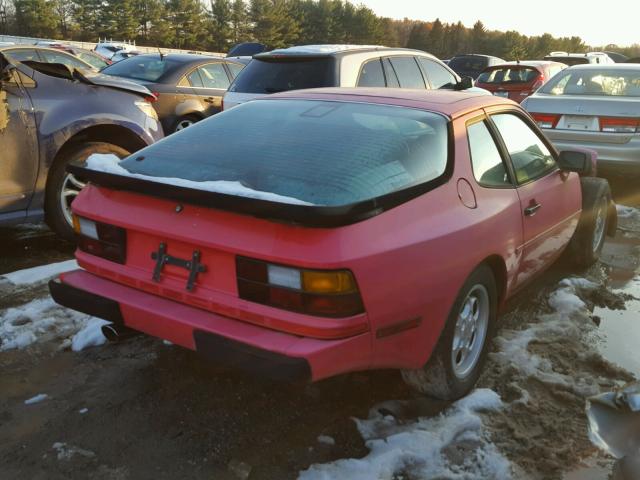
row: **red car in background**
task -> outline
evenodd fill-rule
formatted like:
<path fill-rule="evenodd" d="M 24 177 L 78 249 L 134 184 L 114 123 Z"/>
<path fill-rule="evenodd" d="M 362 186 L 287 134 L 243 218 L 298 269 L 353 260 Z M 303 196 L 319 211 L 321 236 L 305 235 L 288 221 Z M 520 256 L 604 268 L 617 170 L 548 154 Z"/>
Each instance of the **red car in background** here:
<path fill-rule="evenodd" d="M 385 368 L 402 368 L 405 380 L 418 390 L 443 399 L 458 398 L 472 389 L 478 377 L 496 324 L 498 310 L 505 300 L 548 267 L 566 248 L 579 265 L 589 265 L 598 259 L 606 234 L 615 228 L 616 215 L 607 180 L 592 177 L 595 160 L 590 152 L 568 151 L 558 154 L 526 112 L 512 102 L 493 96 L 437 90 L 351 89 L 342 88 L 286 92 L 244 104 L 200 122 L 119 162 L 116 157 L 93 156 L 86 167 L 72 167 L 70 171 L 90 182 L 73 204 L 78 241 L 77 260 L 82 268 L 49 283 L 52 296 L 59 304 L 112 321 L 111 332 L 137 330 L 194 350 L 213 361 L 276 378 L 317 380 L 352 371 Z M 252 131 L 241 143 L 227 141 L 240 131 Z"/>
<path fill-rule="evenodd" d="M 518 61 L 504 63 L 486 68 L 479 76 L 476 81 L 476 86 L 490 91 L 494 95 L 504 97 L 519 103 L 534 92 L 556 74 L 568 66 L 564 64 L 551 61 Z"/>

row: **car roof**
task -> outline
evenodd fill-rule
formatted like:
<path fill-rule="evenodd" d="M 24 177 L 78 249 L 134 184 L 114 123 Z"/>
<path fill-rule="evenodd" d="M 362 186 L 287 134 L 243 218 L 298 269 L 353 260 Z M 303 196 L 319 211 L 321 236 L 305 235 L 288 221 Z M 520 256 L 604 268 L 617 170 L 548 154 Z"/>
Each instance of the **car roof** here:
<path fill-rule="evenodd" d="M 524 61 L 511 61 L 502 63 L 488 67 L 486 69 L 494 69 L 499 68 L 505 66 L 519 66 L 517 65 L 526 66 L 543 66 L 560 65 L 564 65 L 560 62 L 553 61 L 547 60 L 526 60 Z"/>
<path fill-rule="evenodd" d="M 197 54 L 177 53 L 162 53 L 162 58 L 170 58 L 171 60 L 175 60 L 182 63 L 195 62 L 202 60 L 218 59 L 223 60 L 226 58 L 220 56 L 206 55 Z M 136 55 L 136 57 L 141 58 L 150 58 L 155 57 L 160 58 L 161 53 L 148 53 Z M 126 53 L 131 53 L 129 52 L 123 52 Z"/>
<path fill-rule="evenodd" d="M 252 57 L 258 59 L 279 56 L 342 56 L 354 53 L 360 53 L 381 51 L 391 53 L 395 51 L 400 52 L 410 52 L 427 53 L 422 51 L 418 50 L 372 45 L 360 45 L 340 44 L 330 45 L 319 44 L 317 45 L 304 45 L 274 50 L 257 54 Z"/>
<path fill-rule="evenodd" d="M 307 99 L 369 103 L 417 108 L 440 113 L 453 118 L 481 108 L 496 105 L 517 105 L 508 99 L 480 93 L 445 90 L 405 89 L 397 88 L 343 88 L 322 88 L 290 91 L 274 94 L 262 98 L 267 100 L 288 99 Z"/>
<path fill-rule="evenodd" d="M 628 63 L 612 63 L 608 64 L 583 64 L 571 66 L 566 70 L 610 70 L 614 71 L 625 70 L 636 71 L 640 70 L 640 64 Z"/>

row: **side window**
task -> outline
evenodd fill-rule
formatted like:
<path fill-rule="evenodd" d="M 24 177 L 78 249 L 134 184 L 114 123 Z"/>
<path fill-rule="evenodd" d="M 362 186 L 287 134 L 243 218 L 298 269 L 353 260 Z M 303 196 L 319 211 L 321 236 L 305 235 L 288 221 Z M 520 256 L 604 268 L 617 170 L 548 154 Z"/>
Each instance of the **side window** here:
<path fill-rule="evenodd" d="M 389 58 L 385 58 L 383 61 L 384 71 L 386 76 L 387 82 L 387 87 L 392 88 L 399 88 L 400 86 L 397 76 Z"/>
<path fill-rule="evenodd" d="M 199 69 L 204 88 L 219 89 L 226 89 L 229 87 L 230 83 L 229 79 L 222 63 L 211 63 L 213 64 L 202 65 Z"/>
<path fill-rule="evenodd" d="M 365 63 L 362 68 L 358 82 L 358 86 L 363 87 L 384 87 L 386 86 L 384 73 L 382 68 L 382 64 L 379 58 L 372 60 Z"/>
<path fill-rule="evenodd" d="M 187 79 L 190 86 L 197 88 L 203 88 L 203 83 L 199 73 L 198 68 L 196 68 L 186 76 Z"/>
<path fill-rule="evenodd" d="M 244 65 L 236 63 L 227 63 L 227 66 L 233 78 L 235 79 L 239 73 L 243 70 L 244 66 Z"/>
<path fill-rule="evenodd" d="M 456 85 L 457 81 L 455 77 L 446 69 L 434 61 L 424 57 L 418 57 L 421 64 L 425 71 L 433 89 L 447 88 L 451 88 Z"/>
<path fill-rule="evenodd" d="M 392 57 L 391 62 L 398 77 L 401 88 L 425 89 L 425 82 L 419 67 L 414 57 L 406 56 L 401 57 Z"/>
<path fill-rule="evenodd" d="M 542 140 L 528 124 L 514 114 L 496 114 L 491 117 L 497 128 L 506 146 L 513 165 L 517 182 L 521 184 L 543 176 L 556 168 L 556 163 L 551 153 Z"/>
<path fill-rule="evenodd" d="M 85 69 L 89 68 L 85 63 L 78 60 L 75 57 L 61 53 L 42 50 L 41 49 L 40 54 L 46 62 L 51 63 L 58 63 L 66 65 L 72 68 L 76 68 Z"/>
<path fill-rule="evenodd" d="M 37 53 L 34 49 L 17 49 L 13 50 L 7 50 L 3 52 L 8 54 L 10 58 L 16 61 L 22 62 L 23 61 L 41 61 Z"/>
<path fill-rule="evenodd" d="M 503 160 L 485 121 L 480 121 L 467 126 L 467 132 L 473 170 L 475 178 L 480 185 L 488 187 L 503 187 L 511 185 Z"/>

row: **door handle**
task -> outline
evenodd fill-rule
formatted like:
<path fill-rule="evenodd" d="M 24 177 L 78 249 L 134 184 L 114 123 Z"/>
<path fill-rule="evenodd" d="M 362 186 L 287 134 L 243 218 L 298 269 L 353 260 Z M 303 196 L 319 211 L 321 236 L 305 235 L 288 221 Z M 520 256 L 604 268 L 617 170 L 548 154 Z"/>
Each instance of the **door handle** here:
<path fill-rule="evenodd" d="M 531 216 L 535 215 L 537 211 L 543 206 L 539 203 L 533 203 L 528 206 L 528 207 L 524 209 L 524 214 L 527 216 Z"/>
<path fill-rule="evenodd" d="M 212 97 L 206 97 L 205 99 L 204 97 L 204 102 L 209 103 L 214 103 L 215 101 L 216 100 Z"/>

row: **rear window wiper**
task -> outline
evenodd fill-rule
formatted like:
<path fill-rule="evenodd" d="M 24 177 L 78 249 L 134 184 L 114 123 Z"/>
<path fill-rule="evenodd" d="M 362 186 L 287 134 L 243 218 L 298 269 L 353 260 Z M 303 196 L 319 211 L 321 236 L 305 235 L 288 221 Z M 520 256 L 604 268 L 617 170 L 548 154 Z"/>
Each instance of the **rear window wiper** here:
<path fill-rule="evenodd" d="M 289 89 L 278 88 L 270 87 L 265 87 L 264 91 L 267 93 L 278 93 L 288 91 Z"/>

